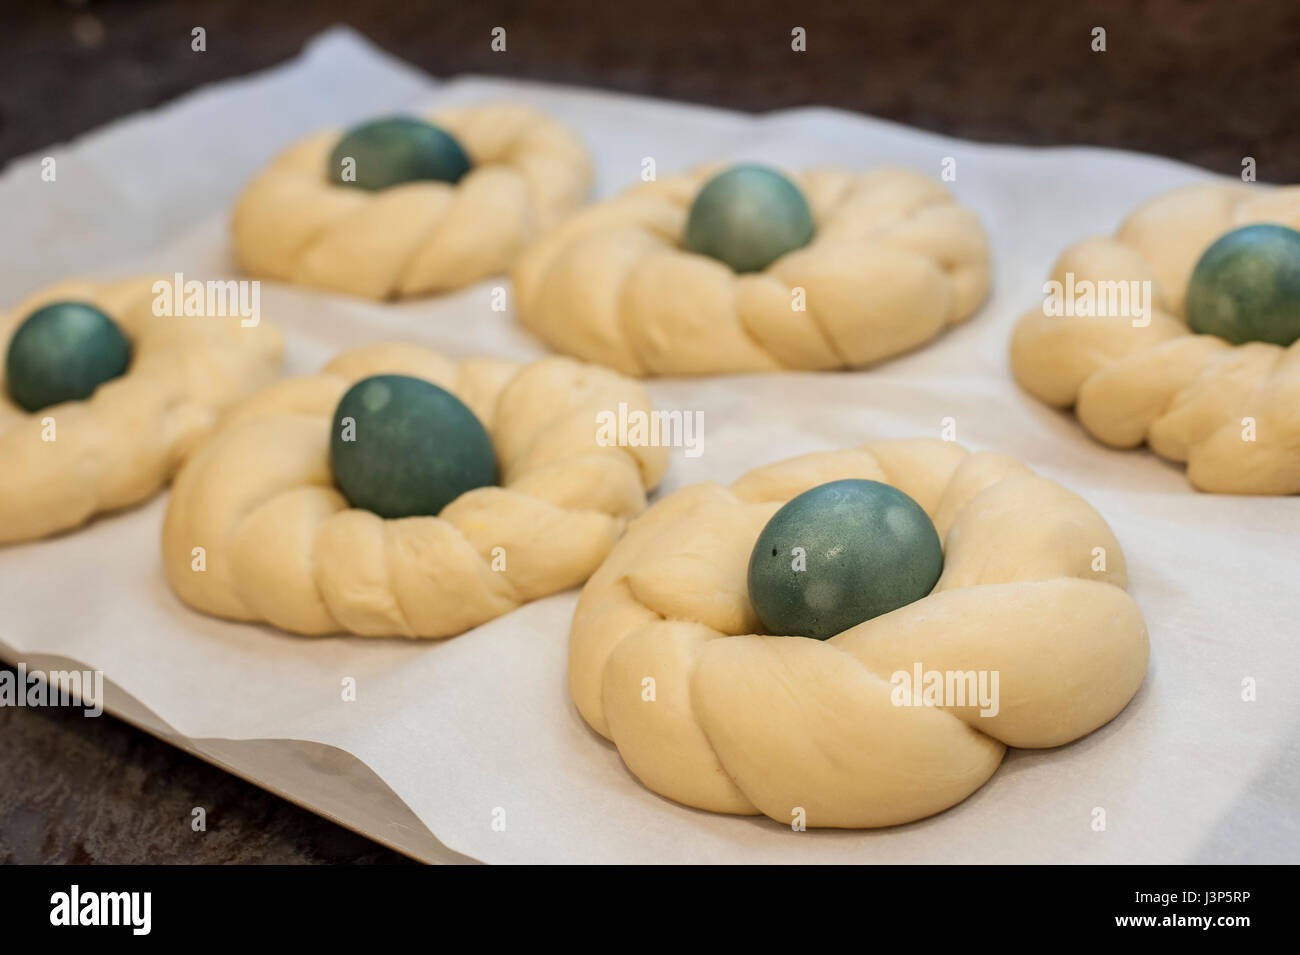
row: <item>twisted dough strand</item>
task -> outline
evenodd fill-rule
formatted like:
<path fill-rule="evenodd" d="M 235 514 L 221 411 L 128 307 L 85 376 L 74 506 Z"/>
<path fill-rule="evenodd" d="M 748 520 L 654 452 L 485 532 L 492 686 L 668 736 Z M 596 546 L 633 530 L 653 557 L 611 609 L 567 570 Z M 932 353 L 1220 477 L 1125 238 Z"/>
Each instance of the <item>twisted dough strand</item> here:
<path fill-rule="evenodd" d="M 644 184 L 572 216 L 530 245 L 515 268 L 514 282 L 520 321 L 555 349 L 638 376 L 853 367 L 870 364 L 915 347 L 969 317 L 988 294 L 990 253 L 976 215 L 959 205 L 941 185 L 911 170 L 885 168 L 859 175 L 836 169 L 812 170 L 796 178 L 810 204 L 818 230 L 812 244 L 784 256 L 761 273 L 738 275 L 720 262 L 679 248 L 695 192 L 720 168 L 715 164 L 675 178 Z M 805 289 L 806 311 L 793 308 L 792 289 Z"/>
<path fill-rule="evenodd" d="M 213 427 L 222 409 L 271 381 L 279 370 L 283 343 L 278 331 L 265 323 L 243 328 L 240 317 L 153 315 L 153 278 L 135 278 L 110 282 L 70 281 L 42 290 L 0 316 L 0 355 L 7 353 L 11 335 L 33 310 L 56 301 L 73 300 L 91 303 L 115 320 L 132 345 L 132 359 L 126 375 L 102 384 L 87 400 L 69 402 L 29 413 L 11 402 L 0 365 L 0 544 L 38 538 L 78 526 L 96 514 L 140 503 L 164 485 L 197 443 Z M 54 420 L 54 441 L 43 440 L 46 419 Z"/>
<path fill-rule="evenodd" d="M 1225 493 L 1292 494 L 1300 492 L 1300 342 L 1285 348 L 1259 341 L 1233 346 L 1214 336 L 1191 334 L 1184 321 L 1186 287 L 1196 263 L 1207 246 L 1227 231 L 1250 223 L 1273 222 L 1300 229 L 1300 186 L 1261 191 L 1255 186 L 1201 185 L 1171 192 L 1142 205 L 1120 228 L 1115 237 L 1083 240 L 1066 251 L 1054 267 L 1052 279 L 1064 283 L 1069 272 L 1075 281 L 1106 282 L 1150 281 L 1155 305 L 1149 326 L 1135 328 L 1128 317 L 1047 316 L 1040 307 L 1023 314 L 1012 337 L 1011 356 L 1015 377 L 1025 389 L 1050 405 L 1074 408 L 1081 423 L 1095 438 L 1112 447 L 1131 448 L 1146 443 L 1161 457 L 1188 464 L 1188 478 L 1200 490 Z M 1255 419 L 1254 440 L 1245 440 L 1246 418 Z"/>
<path fill-rule="evenodd" d="M 452 363 L 431 351 L 408 345 L 375 345 L 339 355 L 320 375 L 286 380 L 260 393 L 232 412 L 229 422 L 178 476 L 164 526 L 164 565 L 171 586 L 186 603 L 211 614 L 238 620 L 265 620 L 285 630 L 309 634 L 344 632 L 380 636 L 437 637 L 460 633 L 531 600 L 582 583 L 602 560 L 666 469 L 666 449 L 597 445 L 596 414 L 625 401 L 630 409 L 651 410 L 643 389 L 612 372 L 558 357 L 523 365 L 491 358 Z M 403 374 L 423 378 L 456 393 L 488 427 L 499 461 L 503 484 L 465 492 L 436 516 L 385 520 L 370 512 L 351 508 L 334 486 L 329 460 L 329 430 L 337 401 L 352 383 L 375 374 Z M 196 546 L 205 549 L 206 570 L 196 573 L 192 563 Z M 494 548 L 504 548 L 505 569 L 493 569 Z"/>
<path fill-rule="evenodd" d="M 1147 665 L 1147 633 L 1138 609 L 1127 593 L 1124 557 L 1107 524 L 1083 500 L 1003 454 L 969 453 L 953 443 L 925 440 L 875 442 L 850 451 L 804 455 L 748 473 L 729 488 L 710 483 L 687 487 L 665 498 L 638 519 L 584 588 L 571 629 L 569 678 L 573 700 L 590 726 L 616 743 L 625 763 L 650 789 L 688 805 L 728 813 L 762 813 L 787 824 L 797 806 L 806 810 L 808 826 L 875 827 L 915 820 L 953 805 L 981 786 L 999 765 L 1005 746 L 1052 747 L 1078 738 L 1113 718 L 1136 692 Z M 933 518 L 945 544 L 945 570 L 932 595 L 823 641 L 753 634 L 760 627 L 746 594 L 746 570 L 752 545 L 767 520 L 787 499 L 814 486 L 848 477 L 886 481 L 912 495 Z M 1000 672 L 1000 709 L 986 718 L 973 706 L 895 706 L 889 676 L 917 663 L 929 670 Z M 1105 549 L 1106 569 L 1092 570 L 1097 547 Z M 644 697 L 647 677 L 654 680 L 654 701 Z"/>
<path fill-rule="evenodd" d="M 242 267 L 251 274 L 376 299 L 408 297 L 451 290 L 507 270 L 528 240 L 581 204 L 589 190 L 593 171 L 586 150 L 571 131 L 533 109 L 514 105 L 495 104 L 431 114 L 428 119 L 452 133 L 468 153 L 474 165 L 459 183 L 411 182 L 375 192 L 335 185 L 327 177 L 328 158 L 342 131 L 327 129 L 289 147 L 249 184 L 237 202 L 232 219 L 233 246 Z"/>

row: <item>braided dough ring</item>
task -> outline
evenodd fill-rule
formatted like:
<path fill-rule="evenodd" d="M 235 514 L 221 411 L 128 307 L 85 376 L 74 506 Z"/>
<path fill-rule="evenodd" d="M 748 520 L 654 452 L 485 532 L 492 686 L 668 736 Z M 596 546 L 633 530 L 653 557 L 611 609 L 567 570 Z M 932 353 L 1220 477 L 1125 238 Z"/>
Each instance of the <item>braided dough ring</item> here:
<path fill-rule="evenodd" d="M 600 564 L 667 468 L 665 448 L 599 446 L 596 413 L 626 402 L 630 409 L 651 410 L 641 385 L 602 368 L 553 357 L 526 364 L 486 358 L 454 363 L 427 349 L 404 344 L 382 344 L 345 351 L 317 375 L 284 380 L 241 404 L 177 477 L 163 528 L 163 565 L 171 587 L 184 602 L 204 612 L 236 620 L 263 621 L 302 634 L 351 633 L 370 636 L 440 637 L 461 633 L 534 599 L 578 585 Z M 371 512 L 351 508 L 334 486 L 329 457 L 329 433 L 338 401 L 351 384 L 379 373 L 421 377 L 457 394 L 487 427 L 497 453 L 502 485 L 469 490 L 435 516 L 386 520 Z M 206 569 L 194 570 L 195 547 L 204 547 Z M 501 554 L 506 566 L 493 568 Z"/>
<path fill-rule="evenodd" d="M 1214 336 L 1193 334 L 1185 324 L 1185 293 L 1192 272 L 1203 251 L 1224 233 L 1249 223 L 1272 222 L 1300 229 L 1300 187 L 1269 189 L 1260 186 L 1200 185 L 1169 192 L 1140 206 L 1111 238 L 1091 238 L 1073 245 L 1057 262 L 1051 278 L 1064 284 L 1068 272 L 1076 281 L 1151 281 L 1153 304 L 1150 324 L 1139 328 L 1127 317 L 1052 317 L 1038 307 L 1021 316 L 1011 342 L 1011 362 L 1016 379 L 1032 394 L 1055 407 L 1074 407 L 1078 419 L 1095 438 L 1114 448 L 1134 448 L 1146 443 L 1161 457 L 1186 464 L 1189 479 L 1199 490 L 1224 493 L 1289 494 L 1300 492 L 1300 341 L 1287 348 L 1257 341 L 1234 346 Z M 1254 440 L 1245 440 L 1245 418 L 1255 419 Z"/>
<path fill-rule="evenodd" d="M 136 278 L 109 282 L 69 281 L 42 290 L 0 316 L 0 356 L 7 353 L 12 334 L 36 308 L 64 299 L 90 303 L 114 319 L 133 347 L 127 374 L 102 384 L 88 399 L 63 403 L 30 413 L 11 401 L 0 363 L 0 544 L 33 539 L 77 527 L 97 514 L 138 504 L 159 490 L 213 425 L 223 409 L 272 381 L 279 371 L 283 346 L 279 331 L 263 322 L 245 328 L 237 316 L 154 316 L 153 278 Z M 54 440 L 44 440 L 52 418 Z"/>
<path fill-rule="evenodd" d="M 956 204 L 947 189 L 916 171 L 887 168 L 859 174 L 833 169 L 812 170 L 794 178 L 810 204 L 817 230 L 811 244 L 783 256 L 762 272 L 739 275 L 719 261 L 681 249 L 681 240 L 695 194 L 721 167 L 714 165 L 681 176 L 640 185 L 569 218 L 530 246 L 513 272 L 520 321 L 556 350 L 639 376 L 828 369 L 868 365 L 920 345 L 970 316 L 987 295 L 990 279 L 987 239 L 974 213 Z M 796 310 L 795 287 L 804 289 L 806 310 Z"/>
<path fill-rule="evenodd" d="M 660 501 L 635 523 L 582 592 L 571 632 L 569 677 L 572 696 L 588 724 L 615 743 L 629 769 L 649 788 L 681 803 L 718 812 L 767 815 L 786 824 L 801 807 L 808 826 L 856 828 L 900 824 L 947 809 L 980 787 L 998 767 L 1006 746 L 1051 747 L 1070 742 L 1101 726 L 1122 710 L 1143 681 L 1148 655 L 1147 633 L 1139 609 L 1127 593 L 1123 553 L 1105 521 L 1082 499 L 1003 454 L 975 453 L 936 439 L 875 442 L 854 450 L 808 454 L 751 471 L 728 488 L 710 482 L 687 487 Z M 784 502 L 815 485 L 848 477 L 892 483 L 915 499 L 932 517 L 944 543 L 945 571 L 930 596 L 820 642 L 809 638 L 753 635 L 759 625 L 745 589 L 750 550 L 765 523 Z M 988 718 L 975 707 L 893 706 L 890 675 L 920 663 L 927 670 L 1000 672 L 1000 709 Z M 1097 547 L 1104 548 L 1106 570 L 1092 571 Z M 645 701 L 645 678 L 654 679 L 656 700 Z"/>
<path fill-rule="evenodd" d="M 402 298 L 452 290 L 508 270 L 526 241 L 579 206 L 589 192 L 593 172 L 586 149 L 571 131 L 539 112 L 522 106 L 495 104 L 428 114 L 426 118 L 454 135 L 472 160 L 472 169 L 456 185 L 429 181 L 411 182 L 373 192 L 332 183 L 326 178 L 330 153 L 343 131 L 326 129 L 289 147 L 248 185 L 236 204 L 232 221 L 234 252 L 243 269 L 253 275 L 376 299 Z"/>

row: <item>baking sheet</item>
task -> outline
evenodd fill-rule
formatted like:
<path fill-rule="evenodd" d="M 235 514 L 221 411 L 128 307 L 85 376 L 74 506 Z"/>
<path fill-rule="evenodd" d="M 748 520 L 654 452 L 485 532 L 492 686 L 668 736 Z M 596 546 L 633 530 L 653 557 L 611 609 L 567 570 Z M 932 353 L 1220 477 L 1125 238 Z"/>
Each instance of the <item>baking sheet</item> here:
<path fill-rule="evenodd" d="M 152 714 L 171 739 L 305 804 L 427 860 L 509 862 L 1101 862 L 1294 861 L 1300 856 L 1300 657 L 1296 629 L 1300 499 L 1214 497 L 1193 493 L 1180 469 L 1144 452 L 1112 452 L 1090 441 L 1072 419 L 1020 394 L 1009 376 L 1006 347 L 1015 317 L 1035 300 L 1054 257 L 1079 236 L 1108 232 L 1142 198 L 1210 175 L 1164 159 L 1093 149 L 1026 149 L 966 143 L 831 109 L 796 109 L 757 117 L 613 94 L 483 78 L 437 82 L 375 49 L 354 33 L 339 28 L 318 36 L 296 60 L 268 72 L 216 85 L 10 165 L 0 177 L 0 296 L 5 302 L 73 273 L 116 275 L 148 268 L 206 278 L 231 274 L 224 214 L 242 183 L 285 143 L 320 126 L 413 107 L 509 98 L 536 104 L 579 129 L 597 157 L 599 196 L 619 192 L 652 156 L 661 175 L 708 159 L 752 159 L 780 165 L 905 163 L 938 174 L 945 157 L 956 159 L 955 192 L 982 217 L 995 249 L 995 295 L 976 318 L 920 351 L 864 372 L 653 381 L 657 407 L 704 412 L 703 455 L 675 454 L 665 490 L 706 479 L 729 482 L 748 468 L 809 450 L 849 446 L 874 438 L 937 434 L 948 416 L 966 447 L 1007 451 L 1084 495 L 1110 522 L 1127 552 L 1132 590 L 1152 632 L 1152 664 L 1142 691 L 1113 723 L 1057 751 L 1013 752 L 990 782 L 956 809 L 889 831 L 793 831 L 765 819 L 727 817 L 683 808 L 649 792 L 625 771 L 613 747 L 584 726 L 564 687 L 567 632 L 576 592 L 541 600 L 454 639 L 425 643 L 357 638 L 310 639 L 209 619 L 183 607 L 164 585 L 157 549 L 165 498 L 53 540 L 0 549 L 0 655 L 11 661 L 59 658 L 102 669 L 113 688 L 109 707 Z M 287 330 L 289 371 L 310 372 L 343 347 L 394 337 L 424 343 L 456 357 L 487 353 L 530 359 L 544 351 L 506 315 L 490 310 L 492 280 L 438 300 L 383 306 L 266 283 L 262 314 Z M 57 181 L 41 181 L 40 160 L 56 157 Z M 341 700 L 341 681 L 356 680 L 357 701 Z M 1106 831 L 1093 831 L 1093 807 L 1106 809 Z M 1257 700 L 1241 699 L 1245 678 L 1257 681 Z M 313 765 L 312 748 L 337 754 Z"/>

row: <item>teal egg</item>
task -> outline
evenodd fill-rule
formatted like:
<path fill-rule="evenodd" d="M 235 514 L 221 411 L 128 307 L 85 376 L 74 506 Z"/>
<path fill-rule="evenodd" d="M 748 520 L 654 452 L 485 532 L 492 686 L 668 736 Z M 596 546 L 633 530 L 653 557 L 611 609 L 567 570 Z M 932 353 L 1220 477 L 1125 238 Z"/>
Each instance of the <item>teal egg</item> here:
<path fill-rule="evenodd" d="M 748 568 L 748 588 L 751 604 L 768 633 L 826 639 L 863 622 L 925 597 L 932 590 L 944 567 L 940 538 L 927 514 L 911 497 L 891 486 L 876 481 L 851 479 L 832 482 L 810 489 L 789 501 L 773 515 L 755 542 Z"/>
<path fill-rule="evenodd" d="M 691 207 L 684 236 L 686 250 L 715 258 L 739 273 L 761 271 L 781 256 L 809 244 L 815 232 L 812 213 L 804 196 L 797 186 L 778 171 L 756 165 L 740 165 L 717 175 L 701 188 Z"/>
<path fill-rule="evenodd" d="M 1234 344 L 1255 341 L 1287 346 L 1300 338 L 1300 232 L 1282 225 L 1258 224 L 1235 229 L 1219 238 L 1203 253 L 1192 274 L 1185 301 L 1188 326 L 1195 332 L 1216 336 Z"/>
<path fill-rule="evenodd" d="M 496 456 L 487 431 L 466 405 L 447 391 L 423 379 L 397 375 L 381 375 L 360 380 L 343 395 L 335 411 L 330 451 L 331 464 L 338 486 L 351 505 L 388 518 L 438 514 L 448 503 L 467 491 L 497 483 Z"/>
<path fill-rule="evenodd" d="M 337 143 L 330 156 L 328 174 L 333 183 L 374 191 L 409 182 L 430 180 L 455 184 L 469 171 L 471 164 L 466 152 L 454 137 L 437 126 L 409 117 L 391 117 L 366 123 L 349 130 Z M 344 180 L 344 159 L 350 157 L 355 163 L 355 180 Z"/>
<path fill-rule="evenodd" d="M 35 311 L 21 323 L 11 338 L 6 359 L 6 376 L 9 393 L 15 403 L 30 413 L 62 402 L 86 399 L 102 384 L 125 374 L 131 360 L 131 344 L 115 322 L 101 310 L 87 303 L 66 301 L 52 303 Z"/>

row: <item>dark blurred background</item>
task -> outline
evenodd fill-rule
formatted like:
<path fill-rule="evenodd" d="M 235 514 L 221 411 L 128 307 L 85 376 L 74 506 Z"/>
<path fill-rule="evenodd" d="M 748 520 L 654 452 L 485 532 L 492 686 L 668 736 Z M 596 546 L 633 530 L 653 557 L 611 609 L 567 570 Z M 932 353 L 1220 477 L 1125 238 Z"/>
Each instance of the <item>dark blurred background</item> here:
<path fill-rule="evenodd" d="M 593 86 L 752 111 L 811 104 L 832 105 L 964 138 L 1023 144 L 1088 144 L 1160 153 L 1235 177 L 1243 156 L 1255 156 L 1261 181 L 1300 182 L 1300 0 L 1051 2 L 1016 0 L 872 0 L 707 2 L 702 0 L 421 3 L 414 0 L 332 0 L 283 4 L 234 0 L 71 2 L 5 0 L 0 10 L 0 161 L 73 137 L 116 117 L 158 105 L 200 85 L 267 67 L 294 55 L 311 35 L 337 22 L 351 25 L 391 52 L 438 76 L 477 72 Z M 107 717 L 92 721 L 65 711 L 0 710 L 0 862 L 392 862 L 400 857 Z M 209 833 L 197 839 L 187 825 L 189 806 L 208 806 Z M 507 28 L 508 52 L 491 53 L 488 40 L 493 26 Z M 207 30 L 207 53 L 193 54 L 188 37 L 196 25 Z M 807 30 L 807 53 L 790 52 L 790 31 L 797 25 Z M 1106 53 L 1092 52 L 1093 28 L 1106 29 Z"/>
<path fill-rule="evenodd" d="M 335 23 L 349 24 L 395 54 L 438 76 L 480 72 L 595 86 L 754 111 L 806 104 L 832 105 L 977 140 L 1030 144 L 1095 144 L 1161 153 L 1236 176 L 1244 155 L 1257 158 L 1261 180 L 1300 180 L 1300 4 L 1294 0 L 1110 0 L 1103 2 L 904 0 L 804 0 L 651 0 L 518 0 L 426 4 L 417 0 L 332 0 L 281 4 L 240 0 L 195 0 L 185 3 L 4 0 L 0 70 L 0 160 L 64 140 L 117 116 L 162 103 L 196 86 L 265 67 L 292 56 L 309 36 Z M 489 51 L 490 29 L 504 25 L 510 38 L 505 55 Z M 208 53 L 192 54 L 188 34 L 195 25 L 207 29 Z M 807 53 L 790 53 L 790 29 L 797 24 L 808 31 Z M 1107 30 L 1107 53 L 1093 53 L 1090 32 L 1099 25 Z"/>

